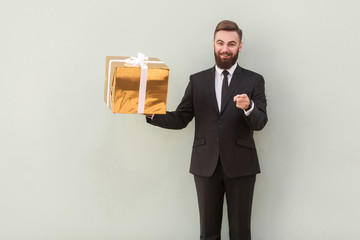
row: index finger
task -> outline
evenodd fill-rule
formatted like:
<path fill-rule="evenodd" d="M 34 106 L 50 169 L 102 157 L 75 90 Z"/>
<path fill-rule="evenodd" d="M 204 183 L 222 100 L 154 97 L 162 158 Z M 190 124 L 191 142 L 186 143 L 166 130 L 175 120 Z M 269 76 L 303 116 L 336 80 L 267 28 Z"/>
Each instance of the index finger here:
<path fill-rule="evenodd" d="M 238 94 L 239 95 L 234 96 L 233 101 L 236 102 L 237 100 L 238 99 L 242 96 Z"/>

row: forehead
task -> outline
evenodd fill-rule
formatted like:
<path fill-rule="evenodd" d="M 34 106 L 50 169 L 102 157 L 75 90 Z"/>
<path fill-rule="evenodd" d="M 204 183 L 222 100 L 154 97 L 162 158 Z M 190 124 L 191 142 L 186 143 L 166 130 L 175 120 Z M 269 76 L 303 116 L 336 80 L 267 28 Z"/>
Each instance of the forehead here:
<path fill-rule="evenodd" d="M 236 31 L 227 31 L 221 30 L 216 33 L 214 39 L 215 42 L 220 41 L 218 40 L 225 42 L 225 43 L 230 42 L 234 42 L 239 43 L 240 39 L 239 40 L 239 36 Z"/>

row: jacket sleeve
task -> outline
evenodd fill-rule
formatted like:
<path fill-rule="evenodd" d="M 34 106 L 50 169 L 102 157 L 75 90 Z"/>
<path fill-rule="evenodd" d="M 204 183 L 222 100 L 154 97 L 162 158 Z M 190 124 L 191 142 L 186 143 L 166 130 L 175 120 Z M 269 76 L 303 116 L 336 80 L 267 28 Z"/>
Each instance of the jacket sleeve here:
<path fill-rule="evenodd" d="M 166 114 L 155 114 L 152 120 L 148 118 L 146 119 L 148 123 L 160 127 L 170 129 L 180 129 L 185 128 L 188 124 L 194 117 L 193 96 L 193 90 L 191 76 L 190 80 L 186 89 L 183 97 L 181 101 L 176 110 L 171 112 L 167 111 Z"/>
<path fill-rule="evenodd" d="M 253 130 L 259 131 L 259 130 L 263 129 L 266 124 L 268 120 L 266 110 L 267 103 L 266 99 L 265 90 L 265 84 L 264 79 L 261 75 L 260 77 L 255 84 L 251 100 L 253 100 L 255 106 L 251 113 L 246 117 L 246 120 L 250 128 Z"/>

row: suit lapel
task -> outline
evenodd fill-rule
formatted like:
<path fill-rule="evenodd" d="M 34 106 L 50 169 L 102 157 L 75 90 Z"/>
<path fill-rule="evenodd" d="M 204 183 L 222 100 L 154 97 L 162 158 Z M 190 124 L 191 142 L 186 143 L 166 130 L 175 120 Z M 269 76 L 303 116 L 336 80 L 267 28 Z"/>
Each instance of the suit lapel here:
<path fill-rule="evenodd" d="M 242 71 L 240 66 L 238 65 L 235 70 L 233 76 L 232 76 L 230 84 L 227 92 L 226 101 L 221 110 L 221 114 L 223 113 L 231 98 L 231 102 L 234 96 L 234 92 L 237 87 L 239 84 L 241 80 Z"/>

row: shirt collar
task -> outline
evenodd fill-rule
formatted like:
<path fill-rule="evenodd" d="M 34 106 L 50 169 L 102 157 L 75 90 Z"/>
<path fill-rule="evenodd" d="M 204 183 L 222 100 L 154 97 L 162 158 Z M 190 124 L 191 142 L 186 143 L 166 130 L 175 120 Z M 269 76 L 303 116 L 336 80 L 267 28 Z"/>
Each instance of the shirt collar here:
<path fill-rule="evenodd" d="M 230 73 L 228 74 L 233 75 L 234 72 L 238 64 L 236 62 L 231 68 L 227 69 L 226 70 Z M 220 76 L 224 70 L 224 69 L 219 68 L 216 64 L 215 67 L 216 71 Z"/>

